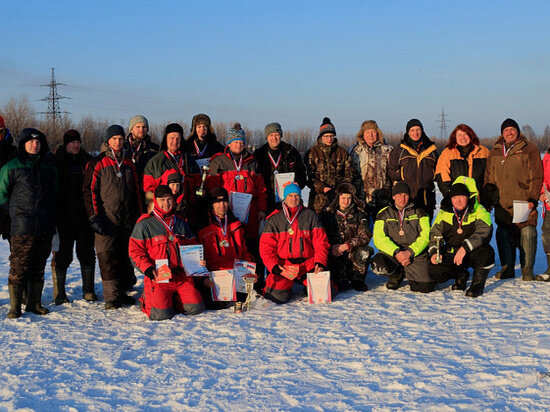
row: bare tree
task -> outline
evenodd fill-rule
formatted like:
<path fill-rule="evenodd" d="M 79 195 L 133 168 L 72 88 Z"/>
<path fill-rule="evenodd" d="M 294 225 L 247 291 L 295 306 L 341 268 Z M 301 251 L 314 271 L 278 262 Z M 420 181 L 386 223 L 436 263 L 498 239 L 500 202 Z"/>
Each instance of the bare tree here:
<path fill-rule="evenodd" d="M 16 97 L 11 97 L 4 106 L 0 107 L 0 113 L 4 118 L 7 126 L 10 130 L 11 134 L 15 137 L 21 132 L 21 130 L 27 127 L 37 127 L 35 113 L 31 106 L 27 97 L 23 95 Z"/>

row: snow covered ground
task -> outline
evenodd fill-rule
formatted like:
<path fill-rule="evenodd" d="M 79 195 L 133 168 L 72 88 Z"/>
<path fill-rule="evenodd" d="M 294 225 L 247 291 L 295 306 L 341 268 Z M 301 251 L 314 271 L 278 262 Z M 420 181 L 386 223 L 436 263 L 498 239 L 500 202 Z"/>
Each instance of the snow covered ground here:
<path fill-rule="evenodd" d="M 235 314 L 230 310 L 208 312 L 193 318 L 180 315 L 169 321 L 151 322 L 135 307 L 105 312 L 103 302 L 89 303 L 82 301 L 78 268 L 74 263 L 68 276 L 68 291 L 74 302 L 60 306 L 52 305 L 52 288 L 49 264 L 43 300 L 52 313 L 44 317 L 28 314 L 17 320 L 7 320 L 8 304 L 7 275 L 9 270 L 7 242 L 0 242 L 0 410 L 288 410 L 420 410 L 424 411 L 481 410 L 549 410 L 550 403 L 550 283 L 522 282 L 519 278 L 497 282 L 493 276 L 499 266 L 492 270 L 485 294 L 477 299 L 466 298 L 463 293 L 450 291 L 450 282 L 429 295 L 411 293 L 407 285 L 396 292 L 384 288 L 384 279 L 369 273 L 367 280 L 370 291 L 362 293 L 350 291 L 338 296 L 331 305 L 309 305 L 300 293 L 291 303 L 262 312 Z M 545 260 L 540 242 L 536 270 L 545 270 Z M 102 292 L 98 276 L 97 291 Z"/>

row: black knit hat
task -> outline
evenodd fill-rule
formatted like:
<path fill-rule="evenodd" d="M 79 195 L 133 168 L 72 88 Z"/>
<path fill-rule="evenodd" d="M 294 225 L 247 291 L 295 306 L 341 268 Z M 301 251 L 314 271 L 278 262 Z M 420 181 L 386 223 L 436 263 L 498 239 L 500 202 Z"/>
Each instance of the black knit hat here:
<path fill-rule="evenodd" d="M 229 196 L 227 190 L 222 187 L 218 187 L 213 189 L 210 191 L 210 196 L 209 201 L 210 199 L 210 205 L 213 205 L 214 203 L 221 202 L 226 201 L 224 202 L 229 202 Z"/>
<path fill-rule="evenodd" d="M 171 123 L 167 125 L 165 129 L 164 136 L 166 136 L 170 133 L 176 132 L 183 136 L 183 130 L 182 126 L 177 123 Z"/>
<path fill-rule="evenodd" d="M 320 126 L 318 138 L 327 133 L 331 133 L 335 135 L 336 135 L 336 132 L 335 127 L 331 122 L 330 118 L 326 117 L 325 117 L 322 122 L 321 126 Z"/>
<path fill-rule="evenodd" d="M 466 185 L 462 183 L 456 183 L 451 186 L 450 192 L 450 196 L 451 198 L 455 196 L 464 196 L 469 197 L 471 193 Z"/>
<path fill-rule="evenodd" d="M 173 194 L 170 188 L 166 185 L 159 185 L 155 190 L 154 194 L 155 198 L 173 197 Z"/>
<path fill-rule="evenodd" d="M 118 125 L 115 124 L 108 127 L 106 133 L 106 139 L 107 141 L 114 136 L 120 135 L 121 136 L 125 136 L 124 128 L 122 126 Z"/>
<path fill-rule="evenodd" d="M 399 181 L 393 186 L 392 191 L 392 196 L 403 193 L 408 194 L 410 197 L 410 189 L 407 183 L 403 181 Z"/>
<path fill-rule="evenodd" d="M 169 175 L 167 179 L 167 185 L 171 183 L 182 183 L 182 175 L 178 172 L 174 172 Z"/>
<path fill-rule="evenodd" d="M 80 133 L 77 130 L 71 129 L 64 133 L 63 141 L 63 145 L 66 146 L 73 141 L 81 141 L 81 137 Z"/>
<path fill-rule="evenodd" d="M 406 127 L 406 133 L 408 134 L 410 129 L 415 126 L 417 126 L 421 128 L 422 133 L 424 133 L 424 129 L 422 123 L 417 119 L 412 119 L 408 121 Z"/>
<path fill-rule="evenodd" d="M 512 127 L 516 129 L 518 133 L 519 136 L 520 132 L 520 128 L 517 122 L 514 120 L 510 118 L 508 118 L 502 123 L 501 128 L 501 134 L 503 133 L 504 129 L 508 127 Z"/>

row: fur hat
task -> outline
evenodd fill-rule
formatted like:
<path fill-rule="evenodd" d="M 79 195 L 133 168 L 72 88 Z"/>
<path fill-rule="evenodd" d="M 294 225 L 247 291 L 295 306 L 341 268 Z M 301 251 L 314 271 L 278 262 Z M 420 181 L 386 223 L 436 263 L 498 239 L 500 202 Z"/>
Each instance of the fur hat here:
<path fill-rule="evenodd" d="M 326 117 L 325 116 L 320 127 L 319 132 L 318 138 L 321 138 L 323 134 L 330 133 L 336 135 L 336 131 L 335 127 L 331 122 L 330 118 Z"/>
<path fill-rule="evenodd" d="M 338 209 L 339 205 L 339 198 L 341 194 L 350 194 L 352 197 L 352 202 L 358 209 L 363 210 L 365 206 L 365 203 L 357 197 L 356 192 L 356 187 L 349 183 L 341 183 L 336 186 L 335 192 L 336 194 L 334 199 L 329 206 L 329 210 L 330 209 L 334 211 Z"/>
<path fill-rule="evenodd" d="M 381 130 L 379 128 L 375 120 L 367 120 L 362 123 L 359 131 L 356 136 L 356 139 L 360 141 L 364 141 L 364 131 L 369 130 L 373 129 L 377 131 L 378 141 L 382 142 L 383 140 L 383 134 Z"/>

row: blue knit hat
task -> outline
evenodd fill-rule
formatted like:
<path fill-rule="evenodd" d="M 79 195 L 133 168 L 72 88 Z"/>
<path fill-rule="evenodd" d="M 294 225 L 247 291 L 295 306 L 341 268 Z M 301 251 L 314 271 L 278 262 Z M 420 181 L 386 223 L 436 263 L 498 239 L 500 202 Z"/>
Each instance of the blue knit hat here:
<path fill-rule="evenodd" d="M 298 194 L 301 198 L 301 190 L 299 186 L 295 183 L 291 183 L 287 185 L 286 185 L 284 189 L 283 196 L 284 200 L 290 194 Z"/>
<path fill-rule="evenodd" d="M 229 145 L 231 142 L 236 141 L 242 141 L 246 145 L 245 134 L 244 130 L 242 130 L 240 123 L 235 123 L 232 129 L 229 130 L 226 136 L 226 145 Z"/>

